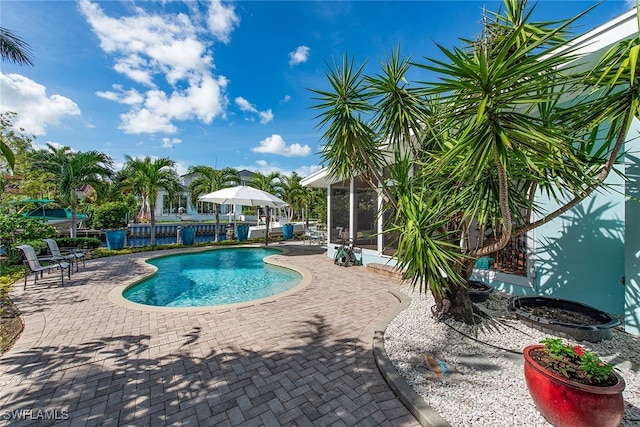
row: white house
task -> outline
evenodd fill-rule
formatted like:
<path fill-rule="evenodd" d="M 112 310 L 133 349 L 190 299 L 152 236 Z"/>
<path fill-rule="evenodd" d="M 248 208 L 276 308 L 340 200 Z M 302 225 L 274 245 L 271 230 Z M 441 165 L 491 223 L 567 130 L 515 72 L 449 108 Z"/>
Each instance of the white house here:
<path fill-rule="evenodd" d="M 195 206 L 192 206 L 188 192 L 188 187 L 195 177 L 191 174 L 180 175 L 181 183 L 181 192 L 173 198 L 170 198 L 165 190 L 161 190 L 158 194 L 155 215 L 158 221 L 186 220 L 193 221 L 205 221 L 214 219 L 214 207 L 212 203 L 200 202 Z M 242 206 L 224 205 L 220 205 L 220 216 L 227 219 L 231 218 L 235 210 L 240 216 L 242 210 Z M 238 172 L 241 185 L 247 185 L 255 173 L 245 169 Z"/>

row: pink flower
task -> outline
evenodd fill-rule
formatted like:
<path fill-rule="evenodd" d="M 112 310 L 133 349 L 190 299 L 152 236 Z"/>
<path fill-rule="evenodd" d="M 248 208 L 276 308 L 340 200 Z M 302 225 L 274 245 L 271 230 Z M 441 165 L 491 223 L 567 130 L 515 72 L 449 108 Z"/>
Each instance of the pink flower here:
<path fill-rule="evenodd" d="M 582 347 L 580 346 L 575 346 L 574 349 L 575 354 L 578 356 L 583 356 L 584 352 Z"/>

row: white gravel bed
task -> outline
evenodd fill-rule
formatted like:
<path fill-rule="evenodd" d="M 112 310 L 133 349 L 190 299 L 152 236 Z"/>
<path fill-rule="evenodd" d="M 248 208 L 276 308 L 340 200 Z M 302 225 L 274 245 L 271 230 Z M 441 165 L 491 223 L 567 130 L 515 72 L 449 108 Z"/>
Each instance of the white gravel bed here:
<path fill-rule="evenodd" d="M 517 320 L 506 310 L 507 295 L 495 291 L 489 300 L 481 305 L 502 323 L 493 328 L 485 328 L 475 331 L 464 324 L 450 324 L 468 335 L 467 337 L 441 322 L 437 322 L 431 315 L 431 308 L 434 303 L 430 295 L 421 294 L 408 285 L 403 285 L 398 289 L 412 299 L 410 306 L 391 321 L 384 334 L 385 350 L 398 371 L 413 388 L 430 406 L 453 426 L 523 426 L 530 427 L 550 425 L 537 411 L 528 393 L 523 372 L 523 357 L 520 353 L 525 346 L 537 343 L 549 335 L 532 328 Z M 577 343 L 594 352 L 604 360 L 615 361 L 617 370 L 625 380 L 626 388 L 623 394 L 625 401 L 625 414 L 621 427 L 640 426 L 640 338 L 615 329 L 612 339 L 598 343 L 581 342 Z M 444 367 L 449 373 L 437 374 Z M 495 348 L 484 343 L 489 343 L 502 349 Z M 433 369 L 429 367 L 435 362 L 437 366 Z"/>

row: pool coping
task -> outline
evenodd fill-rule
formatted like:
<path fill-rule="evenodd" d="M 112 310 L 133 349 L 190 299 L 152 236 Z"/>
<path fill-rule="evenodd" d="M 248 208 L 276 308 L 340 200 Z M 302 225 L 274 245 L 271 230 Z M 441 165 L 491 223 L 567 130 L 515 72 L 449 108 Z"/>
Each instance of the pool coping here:
<path fill-rule="evenodd" d="M 235 309 L 254 306 L 269 303 L 273 301 L 290 295 L 300 291 L 310 284 L 312 280 L 312 275 L 310 271 L 300 267 L 293 267 L 273 258 L 287 253 L 290 251 L 285 247 L 271 247 L 281 252 L 280 253 L 267 256 L 263 259 L 265 263 L 297 272 L 302 276 L 301 282 L 293 288 L 275 295 L 250 301 L 227 304 L 192 307 L 168 307 L 154 306 L 137 303 L 124 298 L 123 293 L 129 288 L 137 285 L 153 276 L 157 273 L 157 267 L 147 262 L 155 259 L 178 255 L 205 252 L 216 250 L 234 248 L 258 248 L 266 246 L 258 244 L 245 244 L 247 245 L 227 246 L 210 246 L 199 248 L 190 248 L 190 250 L 173 252 L 169 254 L 159 254 L 150 256 L 141 260 L 148 266 L 154 270 L 149 273 L 144 275 L 132 283 L 116 286 L 108 292 L 107 297 L 108 301 L 124 308 L 149 312 L 208 312 L 219 309 Z"/>

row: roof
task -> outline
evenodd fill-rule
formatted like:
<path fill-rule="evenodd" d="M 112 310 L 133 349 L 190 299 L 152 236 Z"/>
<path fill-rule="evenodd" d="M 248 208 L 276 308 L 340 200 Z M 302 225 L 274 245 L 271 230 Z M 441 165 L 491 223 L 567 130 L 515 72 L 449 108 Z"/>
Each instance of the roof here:
<path fill-rule="evenodd" d="M 302 186 L 314 188 L 327 188 L 328 185 L 336 182 L 336 180 L 329 178 L 328 173 L 328 168 L 325 167 L 306 177 L 302 179 L 300 183 Z"/>

